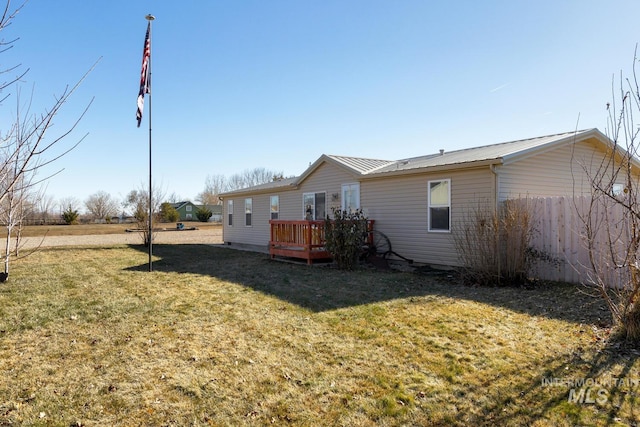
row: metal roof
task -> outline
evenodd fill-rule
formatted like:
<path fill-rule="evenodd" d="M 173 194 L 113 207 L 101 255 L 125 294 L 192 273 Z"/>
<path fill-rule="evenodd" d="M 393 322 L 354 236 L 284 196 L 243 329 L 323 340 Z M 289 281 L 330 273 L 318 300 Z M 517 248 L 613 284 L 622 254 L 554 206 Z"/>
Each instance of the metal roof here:
<path fill-rule="evenodd" d="M 517 156 L 526 154 L 533 150 L 543 149 L 546 146 L 552 146 L 558 143 L 565 141 L 569 138 L 574 138 L 579 139 L 586 134 L 595 130 L 589 129 L 527 139 L 507 142 L 447 152 L 446 150 L 440 153 L 400 160 L 388 166 L 375 171 L 375 173 L 385 173 L 395 171 L 447 166 L 452 166 L 485 161 L 498 160 L 505 161 Z"/>
<path fill-rule="evenodd" d="M 374 172 L 379 169 L 395 164 L 395 161 L 375 159 L 362 158 L 332 155 L 326 156 L 360 174 L 366 174 Z"/>
<path fill-rule="evenodd" d="M 294 188 L 307 178 L 316 168 L 326 161 L 334 162 L 343 167 L 355 175 L 363 178 L 396 173 L 411 173 L 420 169 L 439 168 L 447 169 L 487 162 L 492 163 L 506 163 L 520 159 L 530 154 L 550 149 L 558 145 L 593 137 L 605 142 L 611 141 L 598 130 L 594 128 L 526 139 L 451 151 L 442 150 L 438 153 L 422 156 L 398 160 L 385 160 L 333 155 L 323 155 L 298 177 L 284 179 L 252 187 L 224 193 L 222 196 L 252 192 L 262 192 L 284 187 Z"/>

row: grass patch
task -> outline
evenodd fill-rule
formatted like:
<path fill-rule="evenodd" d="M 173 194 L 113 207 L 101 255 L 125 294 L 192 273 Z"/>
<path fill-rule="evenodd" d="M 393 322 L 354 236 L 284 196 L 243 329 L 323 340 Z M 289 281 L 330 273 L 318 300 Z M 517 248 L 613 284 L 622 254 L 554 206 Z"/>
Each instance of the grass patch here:
<path fill-rule="evenodd" d="M 43 250 L 14 264 L 11 281 L 0 286 L 0 425 L 264 425 L 268 424 L 319 425 L 626 425 L 637 420 L 640 367 L 635 352 L 602 346 L 607 314 L 598 302 L 584 296 L 574 285 L 548 284 L 530 290 L 507 288 L 471 288 L 440 277 L 399 272 L 345 271 L 273 262 L 265 255 L 201 245 L 155 245 L 154 273 L 146 272 L 147 253 L 144 247 L 58 248 Z M 589 378 L 606 391 L 606 401 L 591 403 L 568 401 L 571 387 L 562 382 Z"/>
<path fill-rule="evenodd" d="M 104 224 L 96 224 L 90 223 L 88 224 L 83 224 L 63 225 L 57 224 L 25 226 L 22 232 L 22 237 L 55 236 L 99 235 L 106 234 L 116 234 L 123 233 L 128 229 L 136 228 L 136 223 Z M 221 223 L 190 221 L 182 221 L 186 227 L 196 227 L 200 229 L 222 228 Z M 158 223 L 157 228 L 175 228 L 175 223 Z"/>

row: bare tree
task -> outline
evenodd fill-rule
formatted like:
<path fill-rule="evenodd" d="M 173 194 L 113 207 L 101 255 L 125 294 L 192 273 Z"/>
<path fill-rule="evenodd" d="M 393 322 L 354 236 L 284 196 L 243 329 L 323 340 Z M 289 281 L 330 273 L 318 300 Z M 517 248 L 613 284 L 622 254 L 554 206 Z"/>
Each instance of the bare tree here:
<path fill-rule="evenodd" d="M 24 6 L 26 4 L 26 0 L 19 6 L 12 10 L 11 5 L 11 1 L 7 0 L 0 19 L 0 33 L 9 26 L 15 17 Z M 26 69 L 19 75 L 8 80 L 6 80 L 0 83 L 0 93 L 4 89 L 19 81 L 28 73 L 29 69 Z M 12 48 L 17 39 L 6 41 L 0 38 L 0 54 Z M 21 65 L 17 65 L 7 69 L 0 70 L 0 74 L 7 74 L 19 69 Z M 4 101 L 9 95 L 8 95 L 0 99 L 0 102 Z"/>
<path fill-rule="evenodd" d="M 241 179 L 243 183 L 243 188 L 254 186 L 271 182 L 275 180 L 279 177 L 282 177 L 283 173 L 279 172 L 272 171 L 265 168 L 260 167 L 258 168 L 250 169 L 243 171 L 241 175 Z"/>
<path fill-rule="evenodd" d="M 16 249 L 17 253 L 22 225 L 26 214 L 27 202 L 33 203 L 34 187 L 60 171 L 41 177 L 37 177 L 38 172 L 61 158 L 72 150 L 82 141 L 83 137 L 69 147 L 60 147 L 61 142 L 74 130 L 90 106 L 90 102 L 74 123 L 57 135 L 51 135 L 54 118 L 58 115 L 63 107 L 91 70 L 88 71 L 74 86 L 66 88 L 42 114 L 33 114 L 31 100 L 22 105 L 19 89 L 16 85 L 16 113 L 14 121 L 0 135 L 0 206 L 2 206 L 2 220 L 7 232 L 5 249 L 3 257 L 5 270 L 0 276 L 0 280 L 5 281 L 8 277 L 11 254 L 10 241 L 14 230 L 18 229 Z M 8 27 L 22 6 L 11 12 L 10 1 L 7 1 L 0 22 L 0 31 Z M 0 84 L 0 91 L 17 82 L 25 75 L 26 71 L 18 77 Z M 13 47 L 14 40 L 10 42 L 0 41 L 1 53 Z M 14 68 L 0 72 L 4 74 L 17 69 Z M 8 94 L 3 100 L 7 100 Z"/>
<path fill-rule="evenodd" d="M 71 209 L 72 210 L 79 210 L 82 204 L 77 198 L 70 196 L 60 199 L 60 200 L 58 204 L 59 212 L 62 213 L 63 211 Z"/>
<path fill-rule="evenodd" d="M 222 175 L 209 175 L 206 179 L 204 191 L 197 196 L 196 200 L 205 205 L 209 205 L 222 204 L 218 194 L 228 191 L 232 191 L 268 183 L 276 180 L 283 179 L 283 172 L 269 170 L 265 168 L 255 168 L 253 169 L 248 169 L 240 173 L 236 173 L 228 178 Z"/>
<path fill-rule="evenodd" d="M 88 197 L 84 203 L 88 213 L 96 219 L 110 221 L 110 218 L 117 215 L 120 205 L 119 201 L 111 197 L 112 196 L 104 191 L 98 191 L 98 192 Z"/>
<path fill-rule="evenodd" d="M 140 187 L 131 191 L 127 196 L 123 204 L 126 208 L 130 208 L 137 224 L 137 229 L 141 235 L 144 246 L 149 246 L 155 235 L 156 224 L 160 221 L 160 206 L 165 196 L 163 191 L 153 186 L 152 191 L 151 210 L 152 214 L 151 223 L 151 235 L 149 228 L 149 188 Z"/>
<path fill-rule="evenodd" d="M 219 195 L 225 191 L 227 187 L 227 181 L 224 175 L 218 174 L 208 175 L 205 182 L 205 190 L 196 196 L 196 201 L 203 205 L 217 205 L 221 204 L 221 199 L 220 201 Z"/>
<path fill-rule="evenodd" d="M 35 202 L 33 220 L 38 222 L 42 224 L 48 224 L 50 218 L 54 212 L 55 201 L 53 197 L 49 195 L 46 195 L 45 191 L 41 190 L 36 198 Z"/>
<path fill-rule="evenodd" d="M 167 201 L 170 203 L 178 203 L 185 200 L 183 197 L 175 192 L 168 196 Z"/>
<path fill-rule="evenodd" d="M 619 335 L 631 343 L 640 344 L 640 265 L 638 261 L 640 245 L 640 164 L 637 157 L 640 146 L 640 129 L 633 116 L 640 112 L 640 93 L 635 66 L 638 60 L 636 51 L 634 58 L 633 75 L 631 79 L 620 76 L 617 90 L 615 78 L 612 86 L 613 102 L 607 104 L 608 118 L 606 133 L 612 143 L 603 158 L 580 165 L 588 178 L 591 189 L 591 196 L 576 204 L 576 210 L 584 226 L 584 236 L 589 258 L 585 280 L 607 304 Z"/>

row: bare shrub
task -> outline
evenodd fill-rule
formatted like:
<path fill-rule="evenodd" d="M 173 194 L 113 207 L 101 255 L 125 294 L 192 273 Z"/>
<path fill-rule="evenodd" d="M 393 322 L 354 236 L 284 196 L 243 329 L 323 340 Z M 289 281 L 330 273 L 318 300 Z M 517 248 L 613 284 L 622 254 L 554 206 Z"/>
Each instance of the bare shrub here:
<path fill-rule="evenodd" d="M 635 49 L 632 78 L 626 78 L 620 73 L 619 88 L 615 89 L 615 78 L 612 85 L 613 102 L 607 103 L 608 117 L 606 133 L 610 143 L 602 157 L 579 163 L 580 170 L 588 177 L 591 193 L 586 203 L 575 206 L 584 227 L 583 237 L 588 253 L 588 263 L 584 267 L 584 280 L 588 290 L 604 300 L 611 314 L 614 325 L 614 337 L 619 337 L 634 345 L 640 345 L 640 268 L 638 261 L 640 246 L 640 165 L 637 156 L 640 145 L 640 131 L 634 117 L 640 110 L 640 87 L 635 68 L 639 58 Z"/>
<path fill-rule="evenodd" d="M 367 218 L 360 209 L 354 212 L 332 208 L 333 219 L 326 218 L 325 223 L 325 245 L 327 249 L 340 269 L 353 270 L 356 265 L 364 244 L 367 231 Z"/>
<path fill-rule="evenodd" d="M 532 259 L 530 249 L 530 243 L 533 232 L 533 224 L 532 211 L 529 199 L 521 199 L 507 200 L 501 203 L 497 209 L 492 208 L 485 203 L 480 203 L 468 212 L 464 219 L 454 227 L 454 239 L 458 255 L 462 264 L 461 272 L 463 280 L 467 283 L 489 286 L 498 286 L 522 284 L 526 282 L 531 266 Z"/>

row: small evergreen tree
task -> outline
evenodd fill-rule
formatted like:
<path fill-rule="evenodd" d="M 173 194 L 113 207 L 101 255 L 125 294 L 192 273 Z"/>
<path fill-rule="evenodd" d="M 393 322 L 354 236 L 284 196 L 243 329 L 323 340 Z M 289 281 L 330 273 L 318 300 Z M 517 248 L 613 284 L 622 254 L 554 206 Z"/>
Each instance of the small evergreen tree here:
<path fill-rule="evenodd" d="M 63 211 L 62 216 L 62 218 L 67 225 L 76 224 L 78 223 L 79 214 L 77 210 L 75 210 L 70 206 L 69 206 Z"/>
<path fill-rule="evenodd" d="M 179 212 L 175 209 L 171 203 L 166 203 L 162 203 L 160 210 L 160 217 L 163 222 L 175 222 L 179 220 L 180 216 Z"/>
<path fill-rule="evenodd" d="M 196 210 L 195 214 L 197 218 L 200 222 L 208 222 L 208 221 L 211 217 L 213 215 L 212 211 L 204 206 L 201 207 L 200 207 Z"/>

